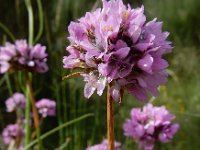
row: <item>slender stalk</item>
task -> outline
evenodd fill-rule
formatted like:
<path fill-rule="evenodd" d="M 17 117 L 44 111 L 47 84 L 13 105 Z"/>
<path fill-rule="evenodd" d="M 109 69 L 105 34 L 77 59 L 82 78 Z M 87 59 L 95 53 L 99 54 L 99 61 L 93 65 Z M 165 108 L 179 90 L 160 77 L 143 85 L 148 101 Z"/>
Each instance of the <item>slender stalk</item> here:
<path fill-rule="evenodd" d="M 14 43 L 15 39 L 15 38 L 13 34 L 12 35 L 12 31 L 11 33 L 10 31 L 5 25 L 0 22 L 0 28 L 1 28 L 6 32 L 4 33 L 8 33 L 7 34 L 11 39 Z"/>
<path fill-rule="evenodd" d="M 39 17 L 39 30 L 37 35 L 35 39 L 35 43 L 39 40 L 42 35 L 44 26 L 44 18 L 42 4 L 41 0 L 37 0 L 38 9 Z"/>
<path fill-rule="evenodd" d="M 27 86 L 28 90 L 29 88 L 29 93 L 30 101 L 32 106 L 33 116 L 35 126 L 37 137 L 38 143 L 41 150 L 42 148 L 42 144 L 40 138 L 40 124 L 39 117 L 35 103 L 35 99 L 33 93 L 32 83 L 31 79 L 32 75 L 30 74 L 26 76 L 26 80 L 28 88 Z"/>
<path fill-rule="evenodd" d="M 62 112 L 61 108 L 62 104 L 62 101 L 60 97 L 60 86 L 57 86 L 59 85 L 55 83 L 59 81 L 54 80 L 55 90 L 57 91 L 54 92 L 56 97 L 57 103 L 56 105 L 57 109 L 56 108 L 57 112 L 57 116 L 58 122 L 59 125 L 63 124 L 62 116 Z M 64 140 L 64 134 L 63 129 L 60 129 L 59 132 L 59 145 L 63 145 L 62 144 Z"/>
<path fill-rule="evenodd" d="M 30 140 L 31 131 L 30 124 L 30 118 L 31 108 L 31 104 L 29 98 L 29 91 L 28 84 L 26 84 L 26 98 L 27 98 L 26 102 L 25 117 L 26 121 L 25 126 L 25 146 L 29 144 Z"/>
<path fill-rule="evenodd" d="M 10 96 L 13 94 L 12 88 L 10 83 L 10 79 L 8 74 L 5 75 L 6 79 L 6 82 L 7 86 Z"/>
<path fill-rule="evenodd" d="M 6 80 L 6 76 L 5 74 L 2 78 L 1 76 L 0 83 L 0 88 L 1 86 L 4 82 Z"/>
<path fill-rule="evenodd" d="M 108 144 L 108 150 L 114 150 L 114 124 L 113 109 L 113 100 L 110 94 L 111 83 L 108 84 L 107 93 L 107 128 Z"/>
<path fill-rule="evenodd" d="M 66 148 L 69 144 L 71 140 L 70 138 L 67 138 L 64 143 L 63 143 L 59 146 L 60 147 L 56 149 L 60 150 L 65 150 Z"/>
<path fill-rule="evenodd" d="M 29 36 L 28 40 L 30 45 L 33 45 L 34 31 L 34 18 L 33 11 L 31 3 L 31 0 L 25 0 L 26 5 L 28 13 L 28 17 L 29 27 Z"/>
<path fill-rule="evenodd" d="M 59 28 L 61 15 L 62 9 L 63 7 L 63 0 L 57 0 L 56 14 L 55 17 L 55 26 L 56 32 Z M 64 6 L 68 7 L 68 5 L 64 5 Z M 67 0 L 67 4 L 68 2 L 68 0 Z"/>
<path fill-rule="evenodd" d="M 40 140 L 42 140 L 53 134 L 58 131 L 62 128 L 66 127 L 70 125 L 78 122 L 89 117 L 93 116 L 93 114 L 89 113 L 90 114 L 86 114 L 78 118 L 74 119 L 59 126 L 43 134 L 40 138 Z M 32 141 L 29 145 L 28 144 L 25 148 L 25 150 L 26 150 L 31 147 L 37 143 L 37 140 Z"/>
<path fill-rule="evenodd" d="M 40 125 L 39 118 L 36 107 L 35 106 L 35 102 L 33 94 L 32 83 L 32 74 L 30 73 L 31 74 L 26 74 L 27 93 L 27 101 L 26 114 L 27 118 L 26 118 L 27 123 L 26 123 L 25 127 L 28 132 L 25 133 L 28 134 L 24 137 L 28 139 L 25 140 L 25 145 L 26 147 L 29 142 L 29 138 L 31 133 L 30 131 L 30 127 L 28 123 L 30 120 L 31 106 L 31 102 L 32 104 L 33 117 L 34 121 L 36 130 L 38 145 L 39 143 L 39 149 L 42 149 L 42 145 L 40 139 Z M 29 40 L 29 45 L 33 45 L 34 41 L 34 18 L 33 11 L 32 7 L 31 0 L 25 0 L 26 6 L 28 13 L 28 17 L 29 33 L 28 36 L 29 34 L 28 42 Z M 30 99 L 28 98 L 30 95 Z"/>

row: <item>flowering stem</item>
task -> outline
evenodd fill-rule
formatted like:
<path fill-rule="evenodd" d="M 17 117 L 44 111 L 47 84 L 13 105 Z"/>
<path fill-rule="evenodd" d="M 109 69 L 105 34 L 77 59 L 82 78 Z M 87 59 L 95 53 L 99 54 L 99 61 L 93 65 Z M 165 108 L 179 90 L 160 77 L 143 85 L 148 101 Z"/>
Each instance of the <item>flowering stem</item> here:
<path fill-rule="evenodd" d="M 2 28 L 7 34 L 11 39 L 14 43 L 15 39 L 15 38 L 11 31 L 3 24 L 0 22 L 0 28 Z"/>
<path fill-rule="evenodd" d="M 37 138 L 40 149 L 41 150 L 42 148 L 42 144 L 40 138 L 40 124 L 39 117 L 35 103 L 35 99 L 33 93 L 32 82 L 31 80 L 32 74 L 27 74 L 26 78 L 27 86 L 29 87 L 27 87 L 29 90 L 29 94 L 31 105 L 32 105 L 33 117 L 36 130 Z"/>
<path fill-rule="evenodd" d="M 30 124 L 30 117 L 31 107 L 29 98 L 28 94 L 29 96 L 29 91 L 28 84 L 26 84 L 26 95 L 27 101 L 26 102 L 25 117 L 26 122 L 25 125 L 25 146 L 27 146 L 29 144 L 30 140 L 31 131 Z"/>
<path fill-rule="evenodd" d="M 42 4 L 41 0 L 37 0 L 38 9 L 39 17 L 39 30 L 34 42 L 36 43 L 40 38 L 43 32 L 44 25 L 44 21 L 43 17 L 44 19 L 43 12 Z"/>
<path fill-rule="evenodd" d="M 114 124 L 113 109 L 113 100 L 110 94 L 111 83 L 108 83 L 107 94 L 107 128 L 108 144 L 108 150 L 114 150 Z"/>
<path fill-rule="evenodd" d="M 5 75 L 6 79 L 6 82 L 7 86 L 10 96 L 13 94 L 12 88 L 10 83 L 10 79 L 8 74 Z"/>
<path fill-rule="evenodd" d="M 28 13 L 28 17 L 29 27 L 29 36 L 28 40 L 30 45 L 33 45 L 34 29 L 34 20 L 33 11 L 31 3 L 31 0 L 25 0 L 26 5 Z"/>

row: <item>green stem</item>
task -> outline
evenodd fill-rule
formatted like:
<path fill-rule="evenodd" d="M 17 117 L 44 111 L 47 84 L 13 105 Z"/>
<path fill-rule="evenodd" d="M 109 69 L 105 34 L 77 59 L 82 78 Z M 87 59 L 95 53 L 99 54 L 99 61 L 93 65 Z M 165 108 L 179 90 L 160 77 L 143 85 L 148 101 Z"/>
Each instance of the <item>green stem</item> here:
<path fill-rule="evenodd" d="M 71 140 L 70 138 L 67 138 L 64 143 L 60 144 L 60 146 L 56 149 L 61 150 L 65 150 Z"/>
<path fill-rule="evenodd" d="M 36 107 L 35 102 L 34 94 L 32 86 L 32 75 L 31 73 L 27 74 L 26 79 L 26 80 L 29 90 L 29 96 L 32 107 L 33 117 L 35 127 L 36 131 L 37 139 L 39 147 L 40 150 L 42 149 L 42 143 L 40 139 L 40 122 L 38 112 Z"/>
<path fill-rule="evenodd" d="M 63 6 L 63 0 L 57 0 L 56 14 L 55 17 L 55 25 L 56 33 L 58 31 L 60 23 L 60 19 Z M 64 5 L 67 7 L 68 7 L 68 4 Z M 68 3 L 68 0 L 67 0 L 67 4 Z M 67 11 L 67 8 L 66 9 Z"/>
<path fill-rule="evenodd" d="M 26 103 L 25 116 L 26 120 L 25 127 L 25 146 L 27 146 L 29 144 L 30 140 L 30 136 L 31 132 L 30 127 L 30 117 L 31 109 L 31 105 L 29 97 L 29 87 L 27 82 L 26 89 L 26 99 L 27 97 Z"/>
<path fill-rule="evenodd" d="M 4 30 L 7 35 L 8 33 L 8 35 L 11 39 L 13 42 L 14 42 L 16 38 L 14 36 L 6 26 L 0 22 L 0 27 Z"/>
<path fill-rule="evenodd" d="M 10 79 L 8 74 L 5 75 L 6 78 L 6 82 L 10 96 L 13 94 L 12 88 L 10 83 Z"/>
<path fill-rule="evenodd" d="M 26 5 L 28 13 L 28 17 L 29 27 L 29 36 L 28 40 L 30 45 L 33 45 L 34 29 L 34 20 L 33 11 L 31 3 L 31 0 L 25 0 Z"/>
<path fill-rule="evenodd" d="M 6 79 L 6 75 L 4 75 L 0 80 L 0 88 L 2 84 L 3 84 Z"/>
<path fill-rule="evenodd" d="M 26 103 L 25 116 L 26 120 L 25 129 L 25 146 L 27 146 L 29 144 L 30 140 L 31 133 L 30 122 L 30 121 L 31 105 L 29 97 L 29 86 L 27 82 L 26 85 L 26 95 L 27 99 Z M 33 13 L 31 4 L 31 0 L 25 0 L 26 8 L 27 6 L 28 16 L 29 34 L 28 33 L 29 37 L 28 40 L 30 45 L 34 44 L 33 43 L 33 36 L 34 32 L 33 23 Z"/>
<path fill-rule="evenodd" d="M 58 131 L 62 128 L 66 127 L 70 125 L 78 122 L 82 120 L 91 116 L 93 116 L 93 114 L 89 113 L 90 114 L 86 114 L 80 117 L 65 123 L 47 132 L 43 134 L 40 138 L 42 140 L 43 140 L 52 134 Z M 25 150 L 26 150 L 31 147 L 37 143 L 37 140 L 32 141 L 30 144 L 29 143 L 26 147 L 25 145 Z"/>
<path fill-rule="evenodd" d="M 58 125 L 62 125 L 63 123 L 62 116 L 62 112 L 61 108 L 62 104 L 62 101 L 60 97 L 60 86 L 56 86 L 59 85 L 55 83 L 59 81 L 54 80 L 56 92 L 55 91 L 56 95 L 56 98 L 57 102 L 56 107 L 57 105 L 57 110 L 56 108 L 57 111 Z M 59 132 L 59 145 L 61 145 L 63 143 L 64 139 L 64 134 L 63 129 L 60 129 Z"/>
<path fill-rule="evenodd" d="M 39 30 L 37 35 L 35 39 L 35 43 L 39 40 L 43 32 L 44 24 L 44 20 L 43 11 L 42 4 L 41 0 L 37 0 L 38 9 L 39 17 Z"/>

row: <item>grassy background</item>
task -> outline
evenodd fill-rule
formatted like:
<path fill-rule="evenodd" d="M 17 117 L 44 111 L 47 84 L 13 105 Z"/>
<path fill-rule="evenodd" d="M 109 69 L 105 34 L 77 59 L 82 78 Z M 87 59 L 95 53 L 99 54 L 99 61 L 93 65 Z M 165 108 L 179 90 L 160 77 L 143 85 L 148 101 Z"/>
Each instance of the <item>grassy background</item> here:
<path fill-rule="evenodd" d="M 65 54 L 65 48 L 68 44 L 66 37 L 68 36 L 67 27 L 71 20 L 76 20 L 87 12 L 101 5 L 101 1 L 89 0 L 42 0 L 44 12 L 44 31 L 40 43 L 46 45 L 49 54 L 48 63 L 50 68 L 49 72 L 43 75 L 34 75 L 34 87 L 37 100 L 43 97 L 51 98 L 57 100 L 57 116 L 53 118 L 49 118 L 45 119 L 42 125 L 42 132 L 46 132 L 56 126 L 86 113 L 91 112 L 95 114 L 95 117 L 90 118 L 67 128 L 60 130 L 60 132 L 51 136 L 44 141 L 45 148 L 51 150 L 64 144 L 66 139 L 70 139 L 69 144 L 63 149 L 70 150 L 84 150 L 87 145 L 98 143 L 106 136 L 106 106 L 105 93 L 102 97 L 94 96 L 88 101 L 83 96 L 83 90 L 84 84 L 81 78 L 75 77 L 67 81 L 62 81 L 61 77 L 71 72 L 62 68 L 62 58 Z M 200 17 L 199 13 L 200 7 L 200 0 L 194 0 L 127 0 L 125 3 L 129 2 L 134 7 L 144 5 L 148 21 L 156 17 L 164 22 L 164 30 L 171 32 L 169 39 L 173 41 L 174 49 L 172 53 L 166 56 L 170 65 L 169 69 L 170 75 L 167 85 L 160 87 L 160 95 L 152 102 L 156 105 L 164 105 L 177 116 L 176 120 L 181 124 L 181 128 L 171 143 L 161 145 L 161 150 L 200 150 L 200 69 L 199 65 L 200 61 Z M 27 12 L 23 0 L 0 0 L 0 21 L 14 34 L 17 39 L 28 38 Z M 122 150 L 128 150 L 137 149 L 135 143 L 129 138 L 123 137 L 122 124 L 129 115 L 130 109 L 137 106 L 142 106 L 144 103 L 137 102 L 133 97 L 126 95 L 122 105 L 115 104 L 115 134 L 116 140 L 122 142 Z M 0 75 L 0 129 L 2 129 L 9 123 L 14 123 L 15 119 L 13 114 L 9 114 L 5 112 L 4 100 L 9 96 L 5 76 Z M 13 91 L 22 91 L 22 88 L 19 84 L 18 73 L 12 73 L 10 77 Z M 35 31 L 36 36 L 39 22 L 37 5 L 35 1 L 32 1 L 34 9 Z M 6 41 L 11 41 L 10 37 L 0 27 L 0 43 L 2 44 Z"/>

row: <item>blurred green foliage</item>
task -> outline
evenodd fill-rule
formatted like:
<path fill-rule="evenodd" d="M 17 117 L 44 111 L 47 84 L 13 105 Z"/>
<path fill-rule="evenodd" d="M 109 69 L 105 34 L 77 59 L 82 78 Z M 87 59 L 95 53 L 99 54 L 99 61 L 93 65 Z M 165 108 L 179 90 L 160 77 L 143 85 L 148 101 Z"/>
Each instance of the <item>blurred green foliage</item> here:
<path fill-rule="evenodd" d="M 40 98 L 44 97 L 53 98 L 57 101 L 57 117 L 45 119 L 42 126 L 42 132 L 46 132 L 56 126 L 88 112 L 93 112 L 96 116 L 62 130 L 57 134 L 52 135 L 44 141 L 45 148 L 50 150 L 56 147 L 63 147 L 67 139 L 70 143 L 63 149 L 76 150 L 84 150 L 87 145 L 98 143 L 106 136 L 106 106 L 105 93 L 102 97 L 94 96 L 88 101 L 83 96 L 83 91 L 84 83 L 80 77 L 74 77 L 66 81 L 61 80 L 62 76 L 70 73 L 70 71 L 64 70 L 62 66 L 62 58 L 65 54 L 65 48 L 68 44 L 67 37 L 68 36 L 67 27 L 71 20 L 75 21 L 88 11 L 93 10 L 97 7 L 101 6 L 101 0 L 42 0 L 44 12 L 44 31 L 40 43 L 47 45 L 47 49 L 49 54 L 48 62 L 50 69 L 48 73 L 43 75 L 33 75 L 36 98 Z M 200 7 L 200 0 L 126 0 L 134 7 L 144 5 L 148 21 L 156 17 L 160 21 L 164 21 L 164 30 L 171 32 L 169 39 L 173 41 L 174 49 L 172 53 L 166 56 L 169 61 L 169 81 L 166 86 L 160 87 L 160 95 L 152 102 L 156 105 L 165 105 L 173 113 L 178 116 L 176 120 L 181 124 L 180 130 L 171 143 L 161 145 L 161 150 L 200 150 L 200 69 L 199 65 L 200 59 L 200 17 L 199 13 Z M 26 38 L 27 40 L 28 26 L 27 24 L 28 20 L 24 0 L 0 0 L 0 22 L 8 28 L 17 39 Z M 115 134 L 116 140 L 121 141 L 124 150 L 138 149 L 132 139 L 123 136 L 122 125 L 126 118 L 129 117 L 129 113 L 132 107 L 142 106 L 144 103 L 137 102 L 133 97 L 126 95 L 121 106 L 115 103 Z M 0 129 L 4 128 L 6 124 L 15 120 L 12 115 L 5 113 L 4 101 L 9 95 L 5 80 L 5 76 L 0 76 Z M 35 30 L 35 36 L 38 31 L 39 21 L 36 1 L 32 1 L 34 10 Z M 10 75 L 13 91 L 22 91 L 21 87 L 15 83 L 18 79 L 16 74 Z M 12 40 L 1 27 L 0 29 L 0 43 L 2 44 L 6 41 Z"/>

